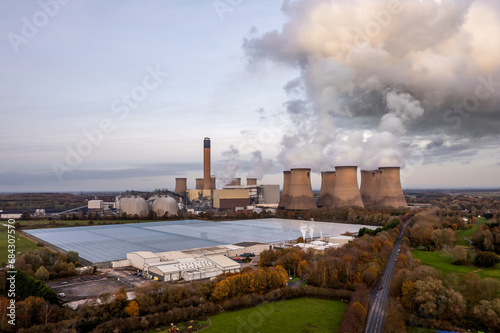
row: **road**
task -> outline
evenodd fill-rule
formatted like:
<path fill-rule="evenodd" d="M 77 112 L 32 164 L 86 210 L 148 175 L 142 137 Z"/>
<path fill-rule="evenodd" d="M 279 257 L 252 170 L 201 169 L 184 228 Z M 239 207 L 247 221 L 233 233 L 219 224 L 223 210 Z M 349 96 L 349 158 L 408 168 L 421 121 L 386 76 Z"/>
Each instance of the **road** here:
<path fill-rule="evenodd" d="M 380 279 L 370 293 L 370 303 L 367 318 L 364 329 L 364 333 L 383 333 L 388 304 L 389 294 L 389 285 L 391 281 L 396 264 L 396 260 L 402 239 L 402 234 L 405 229 L 412 219 L 409 219 L 404 225 L 400 235 L 395 243 L 387 264 L 385 269 Z M 382 289 L 378 288 L 382 287 Z"/>

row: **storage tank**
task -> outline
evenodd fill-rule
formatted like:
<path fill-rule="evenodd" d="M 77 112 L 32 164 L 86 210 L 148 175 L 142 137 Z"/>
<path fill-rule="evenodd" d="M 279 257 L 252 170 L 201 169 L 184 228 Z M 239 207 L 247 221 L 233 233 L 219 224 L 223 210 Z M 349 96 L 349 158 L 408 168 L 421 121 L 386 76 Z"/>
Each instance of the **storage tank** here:
<path fill-rule="evenodd" d="M 291 172 L 289 171 L 283 171 L 283 188 L 278 206 L 278 208 L 285 209 L 285 208 L 289 202 L 290 198 L 290 180 Z"/>
<path fill-rule="evenodd" d="M 318 208 L 317 207 L 312 190 L 311 184 L 310 173 L 311 169 L 303 168 L 298 168 L 296 169 L 291 169 L 290 184 L 290 198 L 288 203 L 285 207 L 285 209 L 290 210 L 306 210 L 314 208 Z"/>
<path fill-rule="evenodd" d="M 334 207 L 344 207 L 355 206 L 364 207 L 359 188 L 358 189 L 357 172 L 357 166 L 335 166 L 336 176 L 333 203 Z"/>
<path fill-rule="evenodd" d="M 257 178 L 247 178 L 247 186 L 252 186 L 257 185 Z"/>
<path fill-rule="evenodd" d="M 319 196 L 318 203 L 317 202 L 318 207 L 333 207 L 333 201 L 334 191 L 335 185 L 336 175 L 335 171 L 326 171 L 321 173 L 321 187 Z"/>
<path fill-rule="evenodd" d="M 361 185 L 360 189 L 362 200 L 365 206 L 366 207 L 370 207 L 376 205 L 378 190 L 379 190 L 380 174 L 381 174 L 379 170 L 361 170 Z"/>
<path fill-rule="evenodd" d="M 152 209 L 156 214 L 157 217 L 164 217 L 167 212 L 169 217 L 170 216 L 177 215 L 178 211 L 178 206 L 176 201 L 174 198 L 167 196 L 159 196 L 153 203 L 153 209 Z"/>
<path fill-rule="evenodd" d="M 131 216 L 137 215 L 140 217 L 145 217 L 149 214 L 149 210 L 148 205 L 145 199 L 141 197 L 124 197 L 120 199 L 120 203 L 121 213 L 125 213 Z"/>
<path fill-rule="evenodd" d="M 376 206 L 408 207 L 406 201 L 404 197 L 400 180 L 400 167 L 379 167 L 380 174 L 380 178 L 377 198 L 376 202 Z"/>

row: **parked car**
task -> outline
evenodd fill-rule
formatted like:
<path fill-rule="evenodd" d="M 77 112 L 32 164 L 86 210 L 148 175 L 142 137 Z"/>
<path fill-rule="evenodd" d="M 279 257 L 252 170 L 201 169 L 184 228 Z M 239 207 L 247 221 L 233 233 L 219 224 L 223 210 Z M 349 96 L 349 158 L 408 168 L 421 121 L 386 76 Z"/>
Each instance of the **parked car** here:
<path fill-rule="evenodd" d="M 58 295 L 57 293 L 58 297 L 63 298 L 66 296 L 65 293 L 58 293 Z"/>

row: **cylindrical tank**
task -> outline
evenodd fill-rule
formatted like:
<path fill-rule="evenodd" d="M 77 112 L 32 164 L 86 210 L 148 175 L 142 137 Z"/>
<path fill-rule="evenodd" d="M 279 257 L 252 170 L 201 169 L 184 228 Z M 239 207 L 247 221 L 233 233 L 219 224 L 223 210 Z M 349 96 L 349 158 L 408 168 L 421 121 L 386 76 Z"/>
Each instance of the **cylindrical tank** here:
<path fill-rule="evenodd" d="M 379 167 L 380 177 L 378 193 L 376 204 L 378 206 L 407 207 L 408 206 L 404 197 L 400 180 L 400 167 Z"/>
<path fill-rule="evenodd" d="M 344 207 L 355 206 L 364 207 L 359 188 L 358 189 L 357 172 L 357 166 L 335 166 L 336 178 L 334 192 L 334 196 L 333 203 L 334 207 Z"/>
<path fill-rule="evenodd" d="M 204 178 L 203 189 L 210 190 L 212 185 L 211 178 L 211 151 L 210 138 L 206 137 L 204 139 Z"/>
<path fill-rule="evenodd" d="M 336 171 L 326 171 L 321 173 L 322 180 L 321 183 L 321 187 L 319 196 L 318 203 L 317 202 L 318 207 L 333 207 L 333 200 L 335 184 L 336 176 Z"/>
<path fill-rule="evenodd" d="M 291 169 L 290 184 L 290 199 L 289 203 L 285 207 L 285 209 L 290 210 L 306 210 L 314 208 L 318 208 L 317 207 L 312 190 L 311 184 L 310 173 L 311 169 L 301 168 Z"/>
<path fill-rule="evenodd" d="M 169 216 L 177 215 L 178 210 L 178 206 L 176 201 L 174 198 L 167 196 L 159 196 L 153 203 L 152 210 L 156 213 L 157 217 L 163 217 L 166 213 L 168 217 Z"/>
<path fill-rule="evenodd" d="M 291 172 L 289 171 L 283 171 L 283 187 L 280 199 L 278 206 L 278 208 L 285 209 L 285 208 L 288 204 L 290 200 L 290 188 Z"/>
<path fill-rule="evenodd" d="M 204 186 L 203 187 L 204 183 L 204 179 L 202 178 L 196 178 L 196 190 L 203 190 Z"/>
<path fill-rule="evenodd" d="M 257 185 L 257 178 L 247 178 L 247 186 L 252 186 Z"/>
<path fill-rule="evenodd" d="M 145 217 L 148 215 L 149 211 L 148 205 L 145 199 L 141 197 L 125 197 L 120 199 L 120 203 L 121 213 L 125 213 L 132 216 L 137 215 L 140 217 Z"/>
<path fill-rule="evenodd" d="M 376 205 L 378 190 L 379 190 L 380 174 L 381 174 L 379 170 L 361 170 L 361 185 L 360 190 L 362 199 L 365 207 L 370 207 Z"/>
<path fill-rule="evenodd" d="M 229 185 L 232 186 L 240 186 L 241 184 L 241 178 L 233 178 L 230 183 Z"/>

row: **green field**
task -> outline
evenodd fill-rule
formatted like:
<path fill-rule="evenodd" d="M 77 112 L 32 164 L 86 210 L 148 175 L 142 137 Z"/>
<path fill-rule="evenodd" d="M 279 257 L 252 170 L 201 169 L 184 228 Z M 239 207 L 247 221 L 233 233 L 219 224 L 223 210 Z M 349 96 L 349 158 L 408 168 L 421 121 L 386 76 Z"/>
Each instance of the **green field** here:
<path fill-rule="evenodd" d="M 4 225 L 0 225 L 0 265 L 3 265 L 3 263 L 7 262 L 8 256 L 8 242 L 7 229 Z M 25 250 L 37 248 L 37 245 L 29 240 L 21 236 L 16 232 L 16 243 L 15 241 L 17 257 L 19 253 Z"/>
<path fill-rule="evenodd" d="M 410 333 L 435 333 L 436 331 L 437 330 L 424 328 L 414 327 L 407 327 L 407 332 Z"/>
<path fill-rule="evenodd" d="M 431 266 L 444 273 L 444 274 L 455 273 L 466 273 L 473 272 L 478 274 L 482 278 L 490 277 L 500 279 L 500 270 L 498 267 L 498 263 L 495 267 L 489 268 L 480 268 L 473 266 L 468 266 L 452 265 L 450 261 L 453 261 L 441 252 L 435 252 L 423 251 L 411 250 L 415 258 L 421 260 L 422 264 Z"/>
<path fill-rule="evenodd" d="M 455 244 L 457 245 L 469 247 L 467 246 L 470 246 L 469 241 L 465 240 L 464 238 L 470 239 L 475 233 L 480 225 L 485 223 L 488 221 L 484 218 L 477 218 L 477 222 L 471 229 L 463 230 L 458 230 L 455 232 L 456 240 Z"/>
<path fill-rule="evenodd" d="M 263 304 L 255 307 L 231 312 L 225 312 L 210 318 L 211 322 L 211 326 L 201 331 L 202 333 L 237 332 L 243 332 L 247 333 L 254 332 L 267 333 L 310 332 L 337 332 L 348 304 L 339 301 L 305 298 L 290 300 Z"/>

